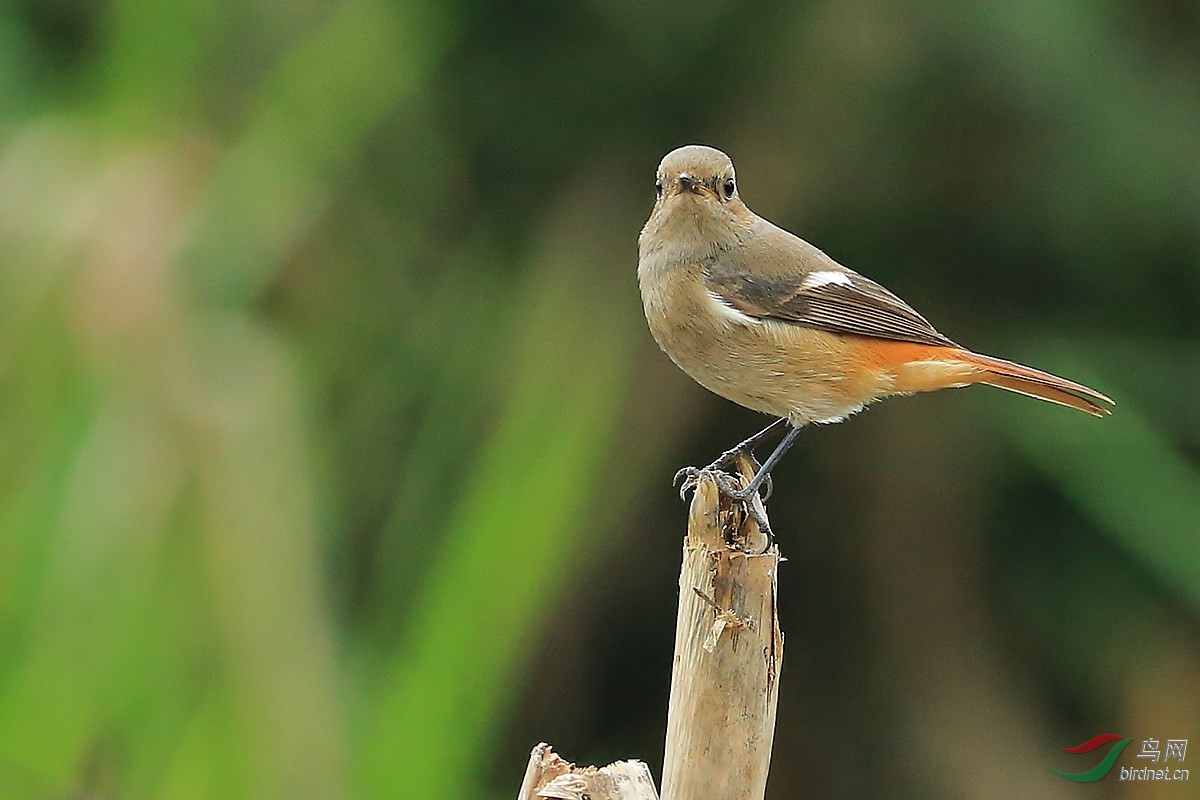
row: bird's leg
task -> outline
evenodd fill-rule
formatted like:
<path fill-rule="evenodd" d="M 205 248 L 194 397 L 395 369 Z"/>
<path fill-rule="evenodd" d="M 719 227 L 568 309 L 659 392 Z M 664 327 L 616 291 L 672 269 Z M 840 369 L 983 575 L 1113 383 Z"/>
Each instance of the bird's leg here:
<path fill-rule="evenodd" d="M 744 454 L 754 460 L 753 449 L 762 441 L 770 436 L 781 426 L 786 424 L 787 420 L 780 417 L 765 428 L 721 454 L 709 467 L 710 469 L 730 464 L 735 461 L 737 455 Z"/>
<path fill-rule="evenodd" d="M 725 453 L 709 466 L 702 469 L 687 467 L 677 472 L 676 479 L 684 478 L 680 490 L 681 498 L 685 496 L 686 491 L 696 485 L 703 473 L 709 475 L 721 494 L 743 504 L 744 511 L 755 521 L 762 532 L 770 539 L 773 535 L 769 524 L 754 498 L 761 486 L 765 490 L 760 502 L 765 502 L 770 493 L 771 481 L 770 473 L 799 436 L 800 428 L 792 426 L 764 463 L 760 465 L 752 452 L 753 446 L 769 435 L 787 420 L 780 419 Z M 754 473 L 746 486 L 741 488 L 734 476 L 719 468 L 731 461 L 736 462 L 739 456 L 745 457 Z"/>
<path fill-rule="evenodd" d="M 674 477 L 674 483 L 684 482 L 679 487 L 680 499 L 694 485 L 701 473 L 710 473 L 718 478 L 718 486 L 722 493 L 731 497 L 738 491 L 734 486 L 732 481 L 720 481 L 721 477 L 727 477 L 720 468 L 737 461 L 737 456 L 744 456 L 749 459 L 751 468 L 755 470 L 755 489 L 763 485 L 763 501 L 767 500 L 772 492 L 773 484 L 770 478 L 770 469 L 763 470 L 754 454 L 755 446 L 772 435 L 781 426 L 785 426 L 788 420 L 778 419 L 749 438 L 721 453 L 713 463 L 704 468 L 688 467 L 679 470 Z M 784 453 L 780 452 L 778 456 L 773 453 L 774 462 L 767 459 L 770 464 L 774 465 Z M 747 492 L 744 497 L 750 497 L 751 492 Z"/>
<path fill-rule="evenodd" d="M 801 431 L 800 427 L 791 427 L 764 463 L 757 469 L 756 473 L 744 489 L 728 492 L 722 487 L 722 492 L 734 499 L 743 501 L 753 496 L 764 482 L 769 479 L 770 472 L 793 444 Z"/>
<path fill-rule="evenodd" d="M 756 473 L 760 470 L 760 465 L 753 453 L 753 448 L 771 435 L 788 421 L 780 417 L 762 430 L 724 452 L 715 460 L 704 468 L 684 467 L 677 472 L 672 483 L 680 486 L 681 499 L 695 482 L 702 471 L 720 475 L 720 468 L 734 462 L 739 455 L 746 455 Z M 771 494 L 772 484 L 768 473 L 763 499 L 765 501 Z M 728 495 L 728 490 L 722 492 Z"/>

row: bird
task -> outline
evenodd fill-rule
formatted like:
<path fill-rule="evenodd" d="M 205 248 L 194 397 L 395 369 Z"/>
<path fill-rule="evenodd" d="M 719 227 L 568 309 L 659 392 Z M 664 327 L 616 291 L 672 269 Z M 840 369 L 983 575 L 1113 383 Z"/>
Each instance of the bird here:
<path fill-rule="evenodd" d="M 648 327 L 659 346 L 682 371 L 711 392 L 747 408 L 777 418 L 770 425 L 726 451 L 705 468 L 685 467 L 675 477 L 695 480 L 702 471 L 712 475 L 721 493 L 743 502 L 761 489 L 764 501 L 771 491 L 770 473 L 807 425 L 838 423 L 883 398 L 979 384 L 992 386 L 1100 416 L 1110 415 L 1114 401 L 1092 388 L 1025 365 L 968 350 L 944 335 L 901 298 L 878 283 L 842 265 L 815 246 L 754 213 L 742 199 L 732 159 L 722 151 L 705 145 L 687 145 L 669 152 L 657 167 L 654 205 L 639 237 L 638 281 Z M 743 488 L 720 470 L 744 453 L 756 471 Z M 783 430 L 779 444 L 760 466 L 754 455 L 755 446 Z"/>

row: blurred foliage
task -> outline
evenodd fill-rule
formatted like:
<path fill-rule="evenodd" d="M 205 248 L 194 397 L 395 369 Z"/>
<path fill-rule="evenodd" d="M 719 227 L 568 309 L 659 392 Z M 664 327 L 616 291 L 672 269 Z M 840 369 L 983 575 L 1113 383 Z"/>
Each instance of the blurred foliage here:
<path fill-rule="evenodd" d="M 953 338 L 1089 382 L 1118 399 L 1117 415 L 1102 422 L 983 389 L 890 402 L 839 427 L 810 431 L 778 472 L 772 512 L 789 563 L 780 590 L 788 646 L 771 791 L 774 797 L 1120 797 L 1125 785 L 1069 786 L 1043 768 L 1094 733 L 1200 739 L 1200 54 L 1200 11 L 1188 2 L 857 3 L 434 3 L 421 0 L 216 4 L 203 0 L 19 1 L 0 8 L 0 671 L 0 798 L 410 798 L 512 796 L 530 747 L 545 738 L 574 760 L 661 759 L 682 511 L 667 481 L 675 466 L 703 462 L 762 422 L 691 385 L 652 345 L 639 313 L 634 250 L 658 158 L 682 142 L 710 142 L 733 154 L 750 205 L 908 297 Z"/>

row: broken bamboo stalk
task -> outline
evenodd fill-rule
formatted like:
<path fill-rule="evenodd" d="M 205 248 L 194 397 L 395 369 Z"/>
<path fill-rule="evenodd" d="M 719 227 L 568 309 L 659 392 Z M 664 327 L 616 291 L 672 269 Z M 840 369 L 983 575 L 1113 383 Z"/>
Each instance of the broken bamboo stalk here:
<path fill-rule="evenodd" d="M 662 783 L 662 800 L 763 800 L 773 742 L 783 641 L 777 615 L 777 573 L 781 555 L 742 506 L 721 495 L 712 479 L 701 472 L 691 504 L 680 579 L 680 593 Z M 752 465 L 742 459 L 737 466 L 744 484 L 753 473 Z M 765 520 L 765 510 L 757 496 L 753 500 Z"/>
<path fill-rule="evenodd" d="M 783 641 L 777 615 L 777 574 L 781 554 L 742 505 L 721 495 L 711 476 L 701 473 L 696 481 L 683 548 L 674 663 L 670 694 L 661 800 L 763 800 L 773 742 Z M 544 742 L 533 749 L 517 800 L 659 800 L 647 765 L 640 761 L 619 761 L 604 767 L 578 767 L 555 754 Z M 755 465 L 741 457 L 736 465 L 743 486 L 754 473 Z M 756 495 L 752 501 L 761 519 L 766 519 L 765 509 Z"/>
<path fill-rule="evenodd" d="M 542 742 L 533 749 L 517 800 L 658 800 L 649 767 L 642 761 L 619 761 L 600 768 L 592 766 L 578 767 L 556 755 L 548 744 Z"/>

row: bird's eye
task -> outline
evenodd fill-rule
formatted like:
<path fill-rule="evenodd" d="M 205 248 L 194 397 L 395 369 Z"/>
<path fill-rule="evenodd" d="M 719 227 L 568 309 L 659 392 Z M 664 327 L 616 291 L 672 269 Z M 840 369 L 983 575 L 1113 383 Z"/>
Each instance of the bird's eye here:
<path fill-rule="evenodd" d="M 657 198 L 661 198 L 663 191 L 663 185 L 661 179 L 655 181 L 655 192 Z"/>
<path fill-rule="evenodd" d="M 735 192 L 736 188 L 734 180 L 731 178 L 725 181 L 722 187 L 723 196 L 725 200 L 731 199 Z"/>

